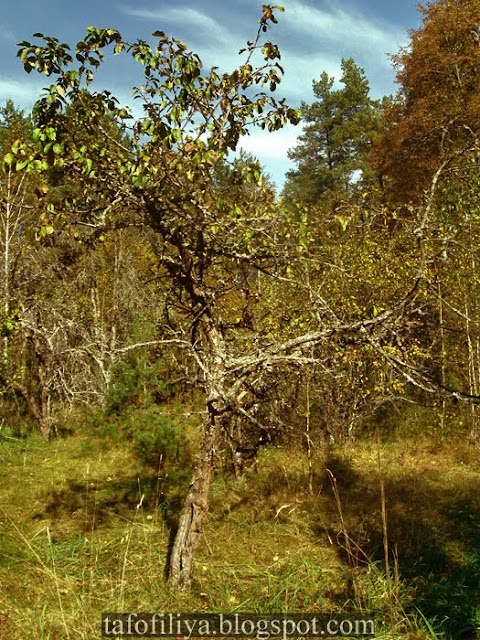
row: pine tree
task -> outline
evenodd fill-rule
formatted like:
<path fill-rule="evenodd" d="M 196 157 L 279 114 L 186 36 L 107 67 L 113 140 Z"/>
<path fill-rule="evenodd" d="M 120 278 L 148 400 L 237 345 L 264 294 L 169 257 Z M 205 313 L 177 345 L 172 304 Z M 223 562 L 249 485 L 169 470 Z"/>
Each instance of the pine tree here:
<path fill-rule="evenodd" d="M 367 158 L 380 125 L 380 110 L 379 103 L 371 99 L 369 84 L 364 71 L 351 59 L 342 59 L 342 88 L 334 90 L 334 78 L 323 72 L 319 81 L 313 81 L 313 91 L 317 100 L 310 105 L 303 103 L 301 109 L 306 124 L 296 147 L 289 152 L 289 156 L 297 165 L 297 169 L 288 173 L 284 194 L 286 198 L 309 202 L 328 201 L 335 207 L 350 197 L 354 191 L 372 179 L 373 173 Z"/>

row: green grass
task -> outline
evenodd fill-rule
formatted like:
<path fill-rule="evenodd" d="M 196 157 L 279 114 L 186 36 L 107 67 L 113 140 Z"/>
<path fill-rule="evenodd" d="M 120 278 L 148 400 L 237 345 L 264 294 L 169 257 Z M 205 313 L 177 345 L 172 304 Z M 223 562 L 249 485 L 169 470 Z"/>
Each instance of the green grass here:
<path fill-rule="evenodd" d="M 0 442 L 0 640 L 98 639 L 101 611 L 243 611 L 266 612 L 295 611 L 328 612 L 371 611 L 386 622 L 378 637 L 433 638 L 474 638 L 480 622 L 480 462 L 476 451 L 458 439 L 440 442 L 398 440 L 380 444 L 381 469 L 378 465 L 378 446 L 367 440 L 333 449 L 315 450 L 313 496 L 308 494 L 308 468 L 304 453 L 279 447 L 261 452 L 257 471 L 237 481 L 226 472 L 217 474 L 212 491 L 211 513 L 197 558 L 194 584 L 190 594 L 171 593 L 163 580 L 171 528 L 178 514 L 190 474 L 189 466 L 162 460 L 159 468 L 145 462 L 129 441 L 100 434 L 98 429 L 84 428 L 73 435 L 46 442 L 37 436 Z M 389 587 L 385 572 L 380 492 L 380 480 L 385 483 L 391 583 Z"/>

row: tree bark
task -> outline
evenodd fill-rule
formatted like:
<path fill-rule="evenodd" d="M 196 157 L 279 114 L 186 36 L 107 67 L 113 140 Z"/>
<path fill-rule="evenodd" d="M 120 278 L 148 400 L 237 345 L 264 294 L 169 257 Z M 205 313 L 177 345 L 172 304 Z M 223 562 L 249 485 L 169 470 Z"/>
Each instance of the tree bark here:
<path fill-rule="evenodd" d="M 215 464 L 215 453 L 222 424 L 227 419 L 229 414 L 225 398 L 225 346 L 223 337 L 208 314 L 204 314 L 201 320 L 207 351 L 205 374 L 206 374 L 206 402 L 209 414 L 202 443 L 193 474 L 192 480 L 180 515 L 170 559 L 168 579 L 171 585 L 181 590 L 188 590 L 191 584 L 194 557 L 200 542 L 209 507 L 209 499 Z"/>
<path fill-rule="evenodd" d="M 214 469 L 214 458 L 218 431 L 214 415 L 206 431 L 198 457 L 193 476 L 179 519 L 177 532 L 175 538 L 170 560 L 169 575 L 170 584 L 174 587 L 185 591 L 190 588 L 193 569 L 193 562 L 195 554 L 200 542 L 209 507 L 209 498 Z"/>
<path fill-rule="evenodd" d="M 50 438 L 52 431 L 52 427 L 50 413 L 50 402 L 49 396 L 46 390 L 42 388 L 42 398 L 40 404 L 35 397 L 34 393 L 29 390 L 26 385 L 18 381 L 17 381 L 14 386 L 22 395 L 33 417 L 38 424 L 39 425 L 41 434 L 46 438 Z"/>

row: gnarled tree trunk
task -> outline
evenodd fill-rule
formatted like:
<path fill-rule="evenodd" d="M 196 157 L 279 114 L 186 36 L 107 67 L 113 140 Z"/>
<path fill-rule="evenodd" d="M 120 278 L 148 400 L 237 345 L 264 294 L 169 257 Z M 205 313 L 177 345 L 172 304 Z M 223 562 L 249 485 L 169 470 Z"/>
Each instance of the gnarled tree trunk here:
<path fill-rule="evenodd" d="M 175 538 L 170 560 L 169 575 L 169 580 L 172 586 L 181 589 L 190 589 L 194 557 L 199 544 L 209 508 L 209 498 L 214 469 L 214 459 L 218 433 L 218 428 L 215 420 L 215 416 L 211 416 L 211 422 L 207 428 L 198 457 L 193 476 L 179 519 L 177 532 Z"/>
<path fill-rule="evenodd" d="M 193 569 L 193 560 L 200 541 L 208 512 L 210 492 L 215 464 L 215 453 L 223 421 L 228 418 L 228 409 L 225 398 L 225 360 L 226 356 L 223 336 L 213 323 L 210 315 L 206 313 L 200 318 L 207 348 L 207 356 L 205 364 L 207 406 L 209 414 L 201 447 L 193 474 L 192 480 L 179 518 L 178 527 L 170 557 L 169 574 L 169 582 L 173 587 L 184 590 L 190 588 Z"/>

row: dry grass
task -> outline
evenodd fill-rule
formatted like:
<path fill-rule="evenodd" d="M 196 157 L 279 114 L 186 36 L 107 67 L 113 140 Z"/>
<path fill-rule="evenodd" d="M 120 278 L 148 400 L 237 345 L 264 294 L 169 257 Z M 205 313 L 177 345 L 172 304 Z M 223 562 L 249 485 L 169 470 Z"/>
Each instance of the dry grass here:
<path fill-rule="evenodd" d="M 188 479 L 188 470 L 163 467 L 160 472 L 139 462 L 128 442 L 116 441 L 86 432 L 47 443 L 36 437 L 0 443 L 0 640 L 98 638 L 102 610 L 203 611 L 371 611 L 387 622 L 381 637 L 430 637 L 442 630 L 451 638 L 473 637 L 480 601 L 480 462 L 476 451 L 462 442 L 400 441 L 374 445 L 371 441 L 315 452 L 312 477 L 304 453 L 278 448 L 262 452 L 258 471 L 240 480 L 219 473 L 213 487 L 211 514 L 196 564 L 196 578 L 191 594 L 171 594 L 163 579 L 170 534 Z M 390 590 L 385 577 L 384 535 L 387 525 L 391 574 Z M 382 523 L 381 481 L 385 488 L 386 521 Z"/>

